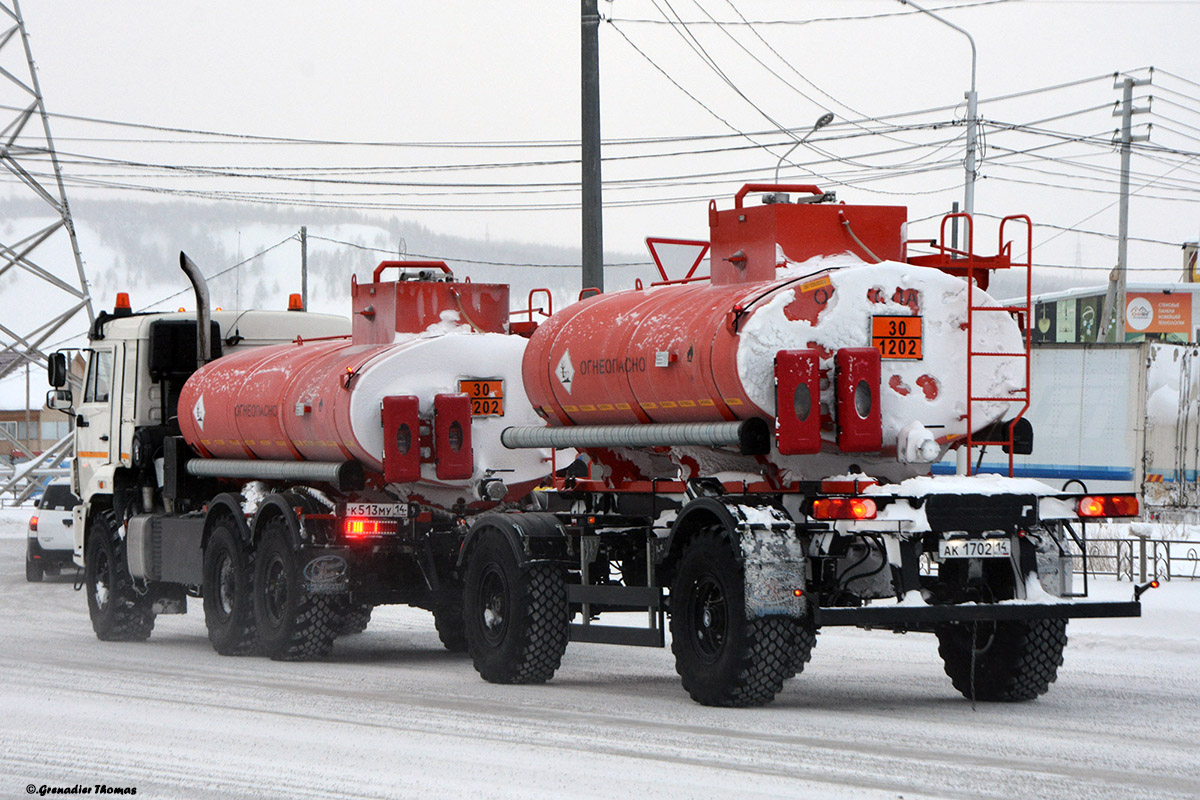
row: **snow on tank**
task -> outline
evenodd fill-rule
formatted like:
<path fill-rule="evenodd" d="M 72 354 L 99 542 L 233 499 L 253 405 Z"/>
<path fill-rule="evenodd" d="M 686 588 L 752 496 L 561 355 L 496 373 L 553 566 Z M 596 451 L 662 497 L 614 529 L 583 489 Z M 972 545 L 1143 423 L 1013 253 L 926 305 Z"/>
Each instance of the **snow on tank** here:
<path fill-rule="evenodd" d="M 777 291 L 744 323 L 737 351 L 738 375 L 751 401 L 771 418 L 776 414 L 773 358 L 779 350 L 814 346 L 821 355 L 822 372 L 832 372 L 832 355 L 840 348 L 870 346 L 873 317 L 921 317 L 921 359 L 881 358 L 880 403 L 883 459 L 866 458 L 895 480 L 929 471 L 927 464 L 940 458 L 949 442 L 966 435 L 967 361 L 967 284 L 961 279 L 936 269 L 895 262 L 868 264 L 850 255 L 821 257 L 779 270 L 779 282 L 793 287 Z M 973 366 L 974 396 L 1013 397 L 1024 388 L 1024 365 L 1019 358 L 994 357 Z M 1024 351 L 1024 334 L 1007 313 L 977 314 L 973 322 L 975 340 L 987 342 L 989 351 L 1019 355 Z M 902 434 L 919 439 L 913 425 L 920 425 L 938 447 L 921 457 L 909 452 L 910 465 L 897 465 L 896 456 L 905 443 Z M 972 413 L 976 430 L 1000 420 L 1013 409 L 1009 402 L 976 402 Z M 781 469 L 799 478 L 813 475 L 812 457 L 780 456 L 776 450 L 769 459 Z M 834 406 L 833 386 L 827 381 L 822 383 L 821 402 L 826 414 Z M 977 288 L 973 299 L 977 306 L 1000 306 L 999 302 Z M 832 431 L 823 431 L 823 438 L 832 442 Z M 816 466 L 817 473 L 838 464 Z M 863 466 L 863 455 L 850 459 Z"/>

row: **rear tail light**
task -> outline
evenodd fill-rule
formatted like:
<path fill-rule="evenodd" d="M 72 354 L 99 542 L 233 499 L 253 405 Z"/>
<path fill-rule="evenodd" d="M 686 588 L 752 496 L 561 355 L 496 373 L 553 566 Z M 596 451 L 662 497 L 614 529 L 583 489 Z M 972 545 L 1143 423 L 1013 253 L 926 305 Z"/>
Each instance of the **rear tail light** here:
<path fill-rule="evenodd" d="M 29 527 L 30 531 L 34 532 L 38 532 L 38 517 L 39 516 L 35 515 L 30 518 Z"/>
<path fill-rule="evenodd" d="M 1077 512 L 1080 517 L 1088 518 L 1113 517 L 1133 517 L 1139 514 L 1139 502 L 1136 496 L 1130 495 L 1115 495 L 1113 496 L 1086 496 L 1079 499 L 1077 506 Z"/>
<path fill-rule="evenodd" d="M 873 500 L 866 498 L 824 498 L 813 501 L 812 518 L 827 520 L 852 520 L 875 519 L 877 511 L 876 505 Z"/>
<path fill-rule="evenodd" d="M 347 517 L 344 522 L 343 531 L 347 539 L 355 540 L 393 535 L 398 532 L 398 522 L 393 519 L 384 519 L 353 517 Z"/>

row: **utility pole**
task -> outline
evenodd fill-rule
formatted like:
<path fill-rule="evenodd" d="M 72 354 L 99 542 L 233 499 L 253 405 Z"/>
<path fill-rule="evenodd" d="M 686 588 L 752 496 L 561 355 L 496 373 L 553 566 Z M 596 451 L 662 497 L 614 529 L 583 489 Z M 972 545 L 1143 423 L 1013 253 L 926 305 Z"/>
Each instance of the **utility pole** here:
<path fill-rule="evenodd" d="M 301 260 L 301 300 L 304 311 L 308 311 L 308 291 L 307 287 L 308 281 L 307 242 L 307 226 L 302 226 L 300 230 Z"/>
<path fill-rule="evenodd" d="M 598 10 L 598 0 L 582 0 L 581 17 L 581 146 L 582 173 L 581 178 L 582 210 L 582 289 L 595 288 L 603 291 L 603 260 L 601 150 L 598 31 L 600 18 Z"/>
<path fill-rule="evenodd" d="M 1148 141 L 1149 134 L 1134 136 L 1132 132 L 1132 114 L 1149 112 L 1149 107 L 1133 108 L 1133 87 L 1150 84 L 1151 78 L 1137 79 L 1126 77 L 1113 86 L 1122 89 L 1122 100 L 1119 108 L 1113 110 L 1113 116 L 1120 116 L 1122 121 L 1120 134 L 1121 156 L 1117 265 L 1110 274 L 1101 324 L 1098 329 L 1096 341 L 1124 342 L 1127 271 L 1128 221 L 1129 207 L 1129 182 L 1131 143 Z"/>

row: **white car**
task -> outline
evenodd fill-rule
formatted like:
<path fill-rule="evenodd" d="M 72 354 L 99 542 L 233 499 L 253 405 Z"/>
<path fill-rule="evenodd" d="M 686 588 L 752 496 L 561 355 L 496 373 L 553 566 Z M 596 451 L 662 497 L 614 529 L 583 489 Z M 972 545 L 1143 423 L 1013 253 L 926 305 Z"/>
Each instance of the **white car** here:
<path fill-rule="evenodd" d="M 69 481 L 65 479 L 56 479 L 49 484 L 36 504 L 37 512 L 30 520 L 27 541 L 26 568 L 26 580 L 32 582 L 41 581 L 44 574 L 58 575 L 62 568 L 72 564 L 74 544 L 72 509 L 81 502 L 72 492 Z"/>

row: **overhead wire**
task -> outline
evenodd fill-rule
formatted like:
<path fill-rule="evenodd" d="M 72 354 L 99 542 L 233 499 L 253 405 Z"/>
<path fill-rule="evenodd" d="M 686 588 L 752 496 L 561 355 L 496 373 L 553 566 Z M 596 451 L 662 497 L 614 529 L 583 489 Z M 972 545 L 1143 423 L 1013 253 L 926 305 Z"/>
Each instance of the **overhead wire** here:
<path fill-rule="evenodd" d="M 899 10 L 865 15 L 851 15 L 820 17 L 812 17 L 800 20 L 761 20 L 743 23 L 730 23 L 724 22 L 707 24 L 740 24 L 765 26 L 774 25 L 796 27 L 821 23 L 871 20 L 914 15 L 922 12 L 912 10 Z M 955 10 L 1008 3 L 1014 0 L 975 0 L 974 2 L 960 3 L 931 8 L 935 11 Z M 668 21 L 645 18 L 624 18 L 619 21 L 635 24 L 656 25 L 672 24 Z M 706 24 L 692 22 L 688 24 Z"/>
<path fill-rule="evenodd" d="M 405 255 L 409 257 L 485 266 L 496 266 L 520 268 L 579 268 L 581 263 L 544 263 L 510 262 L 447 256 L 439 254 L 428 254 L 412 252 Z M 395 251 L 332 238 L 309 233 L 307 239 L 323 241 L 365 251 L 383 254 L 394 255 Z M 653 266 L 653 260 L 634 262 L 605 262 L 606 267 L 620 267 Z"/>

